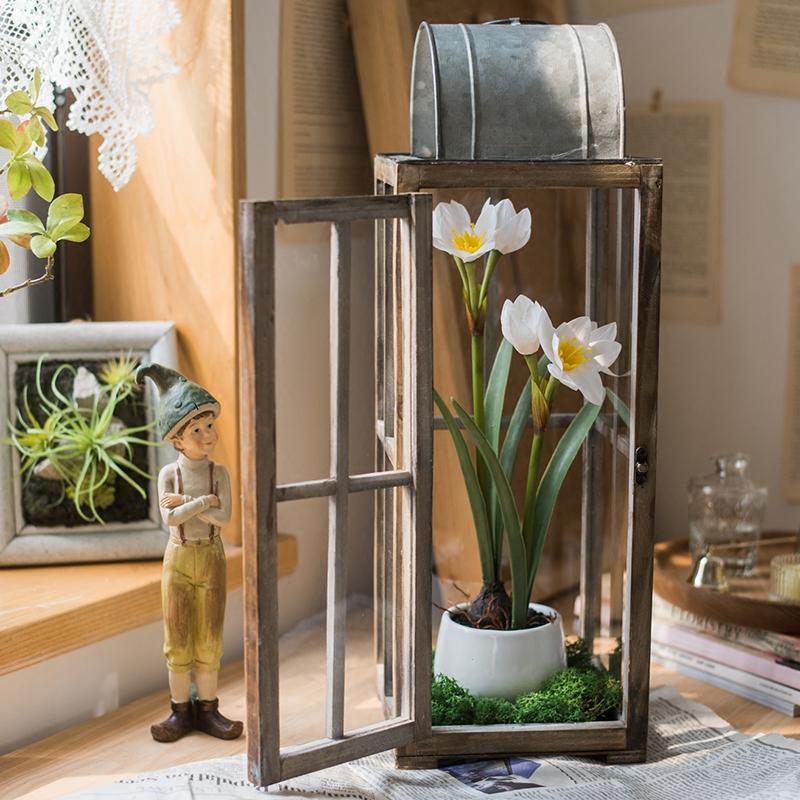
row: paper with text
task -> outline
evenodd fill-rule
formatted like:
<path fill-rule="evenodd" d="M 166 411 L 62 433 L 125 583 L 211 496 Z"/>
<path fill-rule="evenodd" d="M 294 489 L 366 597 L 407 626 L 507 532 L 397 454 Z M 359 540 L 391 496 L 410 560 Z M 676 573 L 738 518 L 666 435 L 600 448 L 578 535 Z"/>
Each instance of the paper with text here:
<path fill-rule="evenodd" d="M 662 318 L 667 321 L 694 322 L 715 324 L 720 322 L 720 269 L 721 181 L 721 105 L 714 103 L 666 104 L 656 111 L 644 106 L 632 106 L 627 109 L 627 152 L 634 156 L 663 158 L 664 164 L 662 252 Z"/>
<path fill-rule="evenodd" d="M 729 83 L 736 88 L 777 95 L 800 96 L 800 3 L 795 0 L 739 0 L 729 63 Z"/>

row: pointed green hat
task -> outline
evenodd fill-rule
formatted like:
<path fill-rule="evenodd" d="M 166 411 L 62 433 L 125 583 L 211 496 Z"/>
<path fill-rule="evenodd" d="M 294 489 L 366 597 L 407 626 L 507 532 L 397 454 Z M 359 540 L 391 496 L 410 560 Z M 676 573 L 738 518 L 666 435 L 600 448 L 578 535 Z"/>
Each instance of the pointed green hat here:
<path fill-rule="evenodd" d="M 192 418 L 204 412 L 212 412 L 215 418 L 219 416 L 221 409 L 219 402 L 205 389 L 174 370 L 157 363 L 138 367 L 136 374 L 137 383 L 143 384 L 145 378 L 149 378 L 157 387 L 160 399 L 157 421 L 159 433 L 162 439 L 167 440 Z"/>

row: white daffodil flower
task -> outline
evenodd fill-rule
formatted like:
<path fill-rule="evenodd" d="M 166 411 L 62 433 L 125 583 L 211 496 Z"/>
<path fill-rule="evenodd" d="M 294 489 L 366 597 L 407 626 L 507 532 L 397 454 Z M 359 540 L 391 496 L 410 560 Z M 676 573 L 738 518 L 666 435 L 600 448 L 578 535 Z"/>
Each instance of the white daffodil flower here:
<path fill-rule="evenodd" d="M 511 201 L 507 199 L 503 199 L 494 206 L 496 218 L 496 228 L 494 236 L 494 248 L 504 255 L 520 249 L 529 241 L 531 234 L 531 214 L 529 209 L 525 208 L 517 213 Z"/>
<path fill-rule="evenodd" d="M 472 223 L 467 209 L 455 200 L 448 203 L 439 203 L 433 211 L 432 230 L 432 239 L 434 247 L 459 258 L 466 263 L 479 259 L 494 248 L 495 218 L 495 209 L 487 199 L 476 222 Z"/>
<path fill-rule="evenodd" d="M 501 311 L 501 327 L 504 338 L 514 347 L 517 352 L 524 356 L 532 355 L 540 349 L 540 332 L 542 316 L 547 316 L 545 311 L 540 304 L 523 295 L 519 295 L 515 301 L 506 300 Z"/>
<path fill-rule="evenodd" d="M 598 405 L 602 404 L 605 394 L 600 373 L 612 374 L 609 368 L 620 354 L 621 344 L 616 341 L 617 325 L 613 323 L 600 327 L 588 317 L 583 316 L 561 324 L 554 331 L 549 318 L 543 315 L 540 331 L 542 348 L 550 361 L 548 371 L 562 384 L 582 393 L 588 402 Z"/>

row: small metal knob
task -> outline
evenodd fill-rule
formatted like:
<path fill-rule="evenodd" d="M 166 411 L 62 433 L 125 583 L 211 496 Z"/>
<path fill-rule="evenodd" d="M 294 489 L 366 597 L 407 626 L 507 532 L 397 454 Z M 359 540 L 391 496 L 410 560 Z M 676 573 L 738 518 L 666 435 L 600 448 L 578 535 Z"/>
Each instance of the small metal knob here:
<path fill-rule="evenodd" d="M 635 463 L 634 467 L 635 473 L 636 484 L 641 485 L 646 482 L 649 471 L 648 451 L 646 447 L 638 447 L 635 452 Z"/>

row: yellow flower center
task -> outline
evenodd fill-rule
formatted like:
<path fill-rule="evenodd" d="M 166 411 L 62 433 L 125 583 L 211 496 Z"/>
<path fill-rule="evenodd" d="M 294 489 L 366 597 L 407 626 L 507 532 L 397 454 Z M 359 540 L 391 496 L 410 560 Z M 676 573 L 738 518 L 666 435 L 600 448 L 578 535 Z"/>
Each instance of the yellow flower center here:
<path fill-rule="evenodd" d="M 586 347 L 582 344 L 574 337 L 567 339 L 559 340 L 558 354 L 563 366 L 563 370 L 566 372 L 573 370 L 589 360 L 587 354 L 591 353 L 591 348 Z"/>
<path fill-rule="evenodd" d="M 475 234 L 474 229 L 474 223 L 471 223 L 469 229 L 460 234 L 453 234 L 452 239 L 453 246 L 458 249 L 466 252 L 473 253 L 477 251 L 482 245 L 485 237 Z"/>

